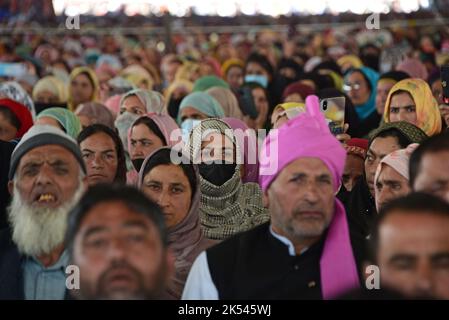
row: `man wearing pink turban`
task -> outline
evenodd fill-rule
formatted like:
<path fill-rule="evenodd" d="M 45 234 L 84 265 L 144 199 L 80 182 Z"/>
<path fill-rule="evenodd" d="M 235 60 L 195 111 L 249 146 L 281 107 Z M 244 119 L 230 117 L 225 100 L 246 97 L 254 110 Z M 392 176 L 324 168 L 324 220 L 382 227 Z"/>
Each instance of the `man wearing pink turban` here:
<path fill-rule="evenodd" d="M 191 269 L 183 294 L 184 299 L 334 299 L 351 290 L 360 288 L 360 280 L 354 252 L 359 263 L 362 259 L 363 241 L 354 241 L 352 246 L 344 207 L 335 196 L 339 189 L 346 156 L 346 151 L 330 132 L 323 116 L 320 112 L 318 98 L 310 95 L 306 100 L 306 112 L 287 122 L 279 130 L 272 130 L 264 142 L 260 157 L 259 182 L 264 193 L 264 202 L 270 211 L 271 221 L 230 238 L 200 254 Z"/>

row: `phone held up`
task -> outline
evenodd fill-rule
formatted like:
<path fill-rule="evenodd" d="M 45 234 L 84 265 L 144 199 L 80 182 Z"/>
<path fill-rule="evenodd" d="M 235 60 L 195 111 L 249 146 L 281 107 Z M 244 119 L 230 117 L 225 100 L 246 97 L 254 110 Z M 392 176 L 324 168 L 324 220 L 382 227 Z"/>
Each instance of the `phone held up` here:
<path fill-rule="evenodd" d="M 345 97 L 334 97 L 330 98 L 325 98 L 320 100 L 320 110 L 324 115 L 327 122 L 330 130 L 333 135 L 336 135 L 344 133 L 345 104 Z"/>
<path fill-rule="evenodd" d="M 442 93 L 443 103 L 449 106 L 449 65 L 443 65 L 440 70 L 441 71 L 441 75 Z"/>

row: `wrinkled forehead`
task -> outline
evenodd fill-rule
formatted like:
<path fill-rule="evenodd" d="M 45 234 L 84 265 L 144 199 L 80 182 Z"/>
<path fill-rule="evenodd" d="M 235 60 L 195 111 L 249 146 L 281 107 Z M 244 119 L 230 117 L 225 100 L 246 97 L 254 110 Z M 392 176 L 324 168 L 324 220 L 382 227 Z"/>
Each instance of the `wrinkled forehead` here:
<path fill-rule="evenodd" d="M 57 162 L 63 163 L 69 165 L 76 165 L 77 161 L 74 155 L 68 150 L 61 146 L 57 145 L 45 145 L 43 146 L 39 146 L 32 149 L 24 155 L 20 160 L 18 168 L 19 170 L 26 165 L 35 163 L 40 164 L 44 162 L 52 163 Z"/>

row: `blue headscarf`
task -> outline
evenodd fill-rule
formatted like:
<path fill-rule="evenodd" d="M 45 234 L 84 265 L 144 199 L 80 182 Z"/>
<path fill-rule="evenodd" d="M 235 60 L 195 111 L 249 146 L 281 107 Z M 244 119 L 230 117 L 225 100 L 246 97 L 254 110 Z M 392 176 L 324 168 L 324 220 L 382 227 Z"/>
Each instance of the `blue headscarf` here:
<path fill-rule="evenodd" d="M 362 68 L 353 69 L 346 75 L 345 80 L 354 72 L 358 71 L 362 73 L 369 82 L 370 83 L 371 91 L 369 98 L 364 104 L 359 105 L 355 105 L 355 110 L 359 119 L 363 120 L 369 117 L 376 109 L 376 102 L 375 104 L 377 83 L 379 78 L 379 74 L 371 68 L 365 67 L 360 67 Z"/>

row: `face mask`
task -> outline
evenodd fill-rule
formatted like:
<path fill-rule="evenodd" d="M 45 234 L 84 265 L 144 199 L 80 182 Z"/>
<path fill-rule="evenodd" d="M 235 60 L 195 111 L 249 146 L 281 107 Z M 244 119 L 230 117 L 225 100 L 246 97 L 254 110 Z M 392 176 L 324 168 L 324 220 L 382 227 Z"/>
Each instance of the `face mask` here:
<path fill-rule="evenodd" d="M 246 75 L 245 78 L 245 82 L 255 82 L 259 84 L 264 88 L 267 88 L 268 84 L 268 79 L 266 76 L 262 75 Z"/>
<path fill-rule="evenodd" d="M 190 133 L 193 129 L 195 127 L 199 124 L 200 124 L 201 120 L 193 119 L 187 119 L 183 121 L 181 125 L 182 133 L 182 137 L 184 142 L 188 142 L 187 141 L 189 137 Z"/>
<path fill-rule="evenodd" d="M 144 160 L 143 158 L 140 158 L 132 160 L 132 163 L 137 172 L 140 172 L 140 170 L 143 164 Z"/>
<path fill-rule="evenodd" d="M 228 163 L 220 164 L 212 163 L 210 164 L 202 163 L 198 165 L 200 175 L 206 180 L 216 186 L 220 186 L 232 178 L 232 177 L 235 172 L 236 164 L 232 164 Z"/>

